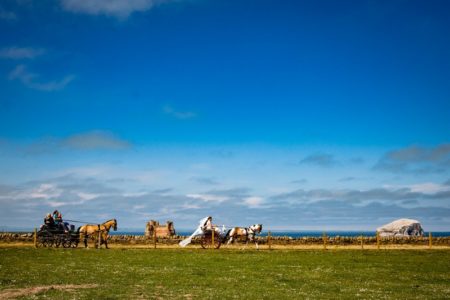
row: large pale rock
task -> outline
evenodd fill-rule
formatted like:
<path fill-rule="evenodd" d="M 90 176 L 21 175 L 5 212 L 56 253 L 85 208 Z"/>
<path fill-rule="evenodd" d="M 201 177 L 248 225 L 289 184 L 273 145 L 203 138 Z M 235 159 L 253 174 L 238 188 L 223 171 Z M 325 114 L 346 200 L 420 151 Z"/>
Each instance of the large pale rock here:
<path fill-rule="evenodd" d="M 421 225 L 419 221 L 411 219 L 400 219 L 390 223 L 377 228 L 377 232 L 379 233 L 381 237 L 392 236 L 396 236 L 400 237 L 405 236 L 405 237 L 410 236 L 423 236 L 424 232 Z"/>

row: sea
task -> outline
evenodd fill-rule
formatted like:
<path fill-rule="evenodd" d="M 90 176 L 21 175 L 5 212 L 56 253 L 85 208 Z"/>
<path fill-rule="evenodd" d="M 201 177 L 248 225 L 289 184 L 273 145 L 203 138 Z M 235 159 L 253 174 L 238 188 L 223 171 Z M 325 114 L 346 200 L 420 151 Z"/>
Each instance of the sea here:
<path fill-rule="evenodd" d="M 344 236 L 348 237 L 363 236 L 375 236 L 377 232 L 373 231 L 359 231 L 355 230 L 351 231 L 346 231 L 342 230 L 338 231 L 325 231 L 315 230 L 311 231 L 305 230 L 291 230 L 287 231 L 279 230 L 271 230 L 271 236 L 275 236 L 279 237 L 282 236 L 295 238 L 304 237 L 321 237 L 325 233 L 329 237 Z M 110 235 L 131 235 L 140 236 L 144 235 L 144 230 L 140 231 L 132 229 L 123 229 L 125 230 L 114 231 L 110 230 Z M 29 228 L 8 227 L 4 226 L 0 226 L 0 233 L 4 232 L 8 232 L 25 233 L 33 232 L 33 229 Z M 450 237 L 450 231 L 431 231 L 433 237 Z M 177 230 L 175 234 L 182 236 L 187 236 L 191 235 L 194 230 Z M 260 236 L 267 236 L 269 231 L 264 229 Z M 424 235 L 428 237 L 429 232 L 425 232 Z"/>

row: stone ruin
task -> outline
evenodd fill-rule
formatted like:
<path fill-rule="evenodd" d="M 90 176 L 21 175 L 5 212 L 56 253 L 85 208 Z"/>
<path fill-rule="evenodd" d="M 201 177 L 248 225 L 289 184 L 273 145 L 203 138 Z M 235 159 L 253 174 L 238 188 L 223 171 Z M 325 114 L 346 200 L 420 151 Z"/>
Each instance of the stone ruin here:
<path fill-rule="evenodd" d="M 165 225 L 160 225 L 158 221 L 152 220 L 146 223 L 145 233 L 145 237 L 148 238 L 152 238 L 156 236 L 158 238 L 166 238 L 174 236 L 176 232 L 172 221 L 167 221 Z"/>

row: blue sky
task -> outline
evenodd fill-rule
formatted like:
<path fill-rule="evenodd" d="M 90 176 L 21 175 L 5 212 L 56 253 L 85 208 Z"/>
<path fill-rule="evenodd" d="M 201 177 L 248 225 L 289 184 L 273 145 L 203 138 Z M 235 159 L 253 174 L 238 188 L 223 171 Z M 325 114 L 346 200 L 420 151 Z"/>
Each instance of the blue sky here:
<path fill-rule="evenodd" d="M 143 228 L 146 219 L 173 220 L 178 228 L 192 228 L 203 215 L 211 215 L 222 225 L 248 225 L 258 222 L 272 229 L 369 230 L 400 217 L 417 218 L 427 230 L 450 230 L 450 4 L 446 1 L 304 1 L 132 0 L 128 1 L 8 0 L 0 2 L 0 201 L 0 226 L 29 227 L 38 225 L 46 212 L 59 208 L 67 218 L 97 222 L 116 216 L 121 228 Z"/>

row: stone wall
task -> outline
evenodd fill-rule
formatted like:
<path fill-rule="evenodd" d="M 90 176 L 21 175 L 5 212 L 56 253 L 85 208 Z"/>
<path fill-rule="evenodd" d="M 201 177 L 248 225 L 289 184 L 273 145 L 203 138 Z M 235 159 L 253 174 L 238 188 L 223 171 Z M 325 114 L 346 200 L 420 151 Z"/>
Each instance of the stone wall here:
<path fill-rule="evenodd" d="M 304 237 L 294 238 L 286 236 L 282 237 L 277 236 L 271 237 L 272 245 L 323 245 L 323 237 Z M 429 241 L 428 237 L 387 237 L 383 238 L 380 238 L 381 245 L 428 245 Z M 117 244 L 129 245 L 138 244 L 150 244 L 154 243 L 153 239 L 144 236 L 126 235 L 111 235 L 108 242 L 112 244 L 116 243 Z M 33 233 L 0 233 L 0 242 L 14 243 L 15 242 L 33 242 Z M 335 245 L 339 245 L 343 246 L 348 245 L 361 245 L 361 237 L 338 237 L 326 237 L 327 245 L 331 246 Z M 160 244 L 175 245 L 186 237 L 182 236 L 175 236 L 171 238 L 158 238 L 156 243 Z M 432 244 L 439 246 L 450 246 L 450 236 L 445 237 L 432 237 Z M 363 236 L 362 239 L 364 245 L 376 245 L 376 236 Z M 267 237 L 258 237 L 258 243 L 262 245 L 267 244 Z M 198 239 L 194 239 L 192 244 L 198 244 Z"/>

